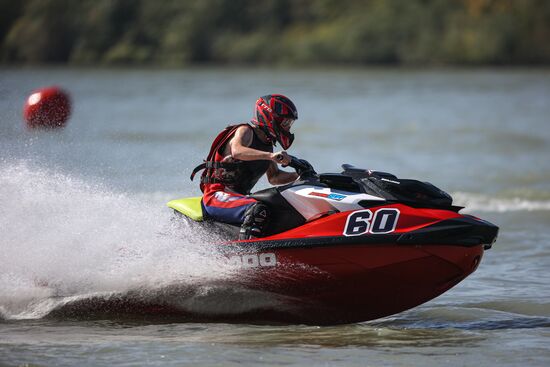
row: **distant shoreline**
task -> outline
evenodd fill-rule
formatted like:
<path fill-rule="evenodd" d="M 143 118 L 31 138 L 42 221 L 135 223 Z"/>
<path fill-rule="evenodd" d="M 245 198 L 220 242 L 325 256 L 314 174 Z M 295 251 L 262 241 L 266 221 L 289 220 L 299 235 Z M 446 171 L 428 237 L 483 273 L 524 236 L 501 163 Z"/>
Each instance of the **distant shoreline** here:
<path fill-rule="evenodd" d="M 398 67 L 525 67 L 550 65 L 550 2 L 533 0 L 512 1 L 506 0 L 462 0 L 450 1 L 426 0 L 379 0 L 365 1 L 343 0 L 279 1 L 231 0 L 193 0 L 170 2 L 96 0 L 69 1 L 65 0 L 20 0 L 3 4 L 0 19 L 0 65 L 43 65 L 58 64 L 75 66 L 140 67 L 178 68 L 199 66 L 236 67 L 316 68 L 321 67 L 354 68 L 387 66 Z"/>

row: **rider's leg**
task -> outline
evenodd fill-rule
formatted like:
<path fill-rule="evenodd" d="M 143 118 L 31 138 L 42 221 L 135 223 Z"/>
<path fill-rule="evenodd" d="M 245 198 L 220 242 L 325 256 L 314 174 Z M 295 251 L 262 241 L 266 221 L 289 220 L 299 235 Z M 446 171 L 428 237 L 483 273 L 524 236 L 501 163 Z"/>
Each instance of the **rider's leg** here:
<path fill-rule="evenodd" d="M 250 239 L 262 236 L 268 222 L 270 215 L 269 208 L 264 204 L 254 199 L 247 196 L 228 191 L 223 191 L 224 187 L 220 185 L 210 188 L 209 186 L 205 191 L 203 197 L 203 207 L 209 217 L 217 221 L 233 224 L 241 224 L 239 239 Z"/>
<path fill-rule="evenodd" d="M 242 224 L 245 218 L 245 214 L 248 208 L 257 202 L 256 200 L 243 195 L 232 192 L 220 191 L 222 190 L 215 191 L 205 190 L 202 203 L 207 216 L 216 221 L 218 221 L 233 224 Z"/>
<path fill-rule="evenodd" d="M 266 228 L 269 222 L 270 214 L 268 206 L 261 202 L 257 202 L 252 205 L 246 210 L 244 220 L 241 227 L 239 238 L 240 240 L 253 239 L 259 237 L 263 237 Z"/>

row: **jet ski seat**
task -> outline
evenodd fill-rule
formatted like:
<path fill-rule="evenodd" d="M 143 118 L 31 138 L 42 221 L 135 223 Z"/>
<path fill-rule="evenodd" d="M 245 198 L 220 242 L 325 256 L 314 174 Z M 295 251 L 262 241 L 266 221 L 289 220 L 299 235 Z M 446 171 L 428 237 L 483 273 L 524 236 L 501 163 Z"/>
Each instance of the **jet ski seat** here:
<path fill-rule="evenodd" d="M 184 198 L 173 200 L 167 203 L 167 206 L 184 215 L 190 218 L 195 221 L 200 222 L 204 220 L 203 210 L 201 202 L 202 196 L 194 197 Z"/>

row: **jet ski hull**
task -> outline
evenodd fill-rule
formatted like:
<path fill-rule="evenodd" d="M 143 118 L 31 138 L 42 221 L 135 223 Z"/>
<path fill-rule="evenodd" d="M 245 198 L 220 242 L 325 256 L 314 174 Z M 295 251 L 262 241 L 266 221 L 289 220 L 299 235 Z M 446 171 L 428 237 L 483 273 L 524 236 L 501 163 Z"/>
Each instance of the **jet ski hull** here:
<path fill-rule="evenodd" d="M 380 244 L 334 246 L 333 247 L 273 249 L 268 252 L 242 252 L 229 258 L 241 262 L 242 269 L 234 286 L 265 292 L 280 300 L 277 309 L 259 309 L 255 311 L 259 318 L 255 320 L 254 313 L 241 316 L 253 321 L 266 322 L 287 322 L 311 324 L 339 324 L 371 320 L 401 312 L 426 302 L 444 293 L 472 273 L 480 263 L 484 251 L 482 245 L 472 246 L 432 245 L 399 246 Z"/>
<path fill-rule="evenodd" d="M 258 309 L 258 317 L 266 321 L 296 322 L 310 324 L 337 324 L 371 320 L 401 312 L 426 302 L 442 294 L 470 275 L 479 266 L 485 250 L 495 241 L 498 231 L 497 227 L 480 219 L 445 210 L 425 209 L 415 209 L 402 205 L 375 207 L 373 213 L 380 209 L 400 210 L 401 218 L 395 228 L 387 233 L 343 236 L 345 229 L 352 213 L 338 213 L 283 233 L 256 240 L 230 242 L 224 245 L 220 245 L 231 263 L 239 267 L 238 280 L 234 286 L 262 291 L 277 297 L 280 301 L 278 309 Z M 326 236 L 312 236 L 321 232 Z"/>

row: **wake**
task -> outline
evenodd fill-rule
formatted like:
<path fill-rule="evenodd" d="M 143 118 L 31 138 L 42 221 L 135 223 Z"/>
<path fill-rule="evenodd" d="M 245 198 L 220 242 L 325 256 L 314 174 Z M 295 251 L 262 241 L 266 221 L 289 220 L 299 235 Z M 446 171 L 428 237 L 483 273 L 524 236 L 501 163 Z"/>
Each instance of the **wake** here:
<path fill-rule="evenodd" d="M 35 166 L 25 161 L 0 162 L 0 227 L 2 231 L 0 242 L 0 317 L 4 319 L 28 319 L 44 317 L 71 304 L 82 304 L 85 300 L 116 299 L 130 293 L 130 298 L 152 303 L 146 300 L 158 299 L 158 295 L 175 284 L 193 289 L 198 284 L 205 284 L 227 278 L 234 272 L 214 247 L 206 245 L 213 240 L 205 233 L 196 233 L 171 224 L 171 211 L 159 202 L 148 202 L 66 174 Z"/>

